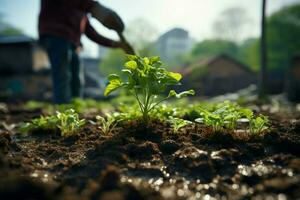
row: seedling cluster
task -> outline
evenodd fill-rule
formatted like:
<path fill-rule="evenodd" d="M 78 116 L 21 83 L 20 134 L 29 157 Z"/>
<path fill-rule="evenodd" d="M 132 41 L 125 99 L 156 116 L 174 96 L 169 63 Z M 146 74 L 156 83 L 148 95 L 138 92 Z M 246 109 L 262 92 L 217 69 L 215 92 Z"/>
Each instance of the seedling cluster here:
<path fill-rule="evenodd" d="M 72 109 L 70 109 L 63 112 L 62 112 L 57 111 L 55 115 L 45 117 L 41 116 L 40 118 L 37 118 L 30 121 L 32 122 L 22 123 L 20 127 L 20 131 L 24 133 L 27 133 L 33 130 L 60 130 L 61 135 L 64 137 L 70 136 L 76 134 L 81 127 L 85 124 L 85 119 L 79 119 L 79 118 L 78 114 Z"/>
<path fill-rule="evenodd" d="M 96 116 L 96 123 L 99 127 L 102 134 L 108 135 L 112 133 L 120 121 L 138 120 L 141 116 L 143 124 L 147 126 L 150 118 L 154 118 L 168 123 L 173 129 L 173 133 L 178 134 L 181 129 L 194 121 L 205 125 L 211 127 L 215 133 L 222 131 L 229 131 L 233 132 L 240 128 L 244 128 L 245 132 L 249 133 L 256 136 L 268 129 L 268 117 L 261 115 L 257 116 L 249 109 L 240 107 L 236 104 L 226 101 L 222 103 L 206 103 L 194 104 L 188 107 L 186 102 L 180 103 L 176 102 L 171 106 L 161 103 L 173 97 L 175 97 L 179 99 L 186 96 L 196 94 L 193 90 L 184 91 L 179 94 L 172 90 L 168 87 L 180 84 L 181 74 L 168 71 L 164 68 L 162 63 L 158 57 L 141 57 L 132 55 L 128 55 L 128 61 L 124 64 L 123 76 L 112 74 L 108 76 L 109 83 L 105 89 L 104 94 L 106 96 L 116 90 L 123 88 L 137 102 L 136 106 L 131 103 L 123 104 L 118 108 L 119 112 L 115 112 L 111 114 L 106 114 L 106 116 Z M 76 134 L 81 127 L 85 124 L 85 119 L 79 119 L 78 114 L 72 109 L 67 109 L 62 112 L 57 111 L 55 115 L 34 119 L 30 122 L 21 124 L 21 132 L 27 132 L 36 129 L 41 129 L 60 130 L 61 136 L 68 136 Z M 98 105 L 92 101 L 85 102 L 80 100 L 76 100 L 71 104 L 66 106 L 66 108 L 73 107 L 77 110 L 83 110 L 90 105 Z M 63 104 L 60 108 L 64 108 Z M 164 96 L 163 94 L 169 94 Z"/>
<path fill-rule="evenodd" d="M 267 117 L 263 115 L 255 116 L 252 110 L 246 108 L 242 108 L 239 106 L 228 101 L 226 101 L 223 103 L 216 104 L 209 109 L 205 109 L 201 107 L 197 108 L 200 114 L 200 118 L 195 119 L 196 122 L 205 124 L 212 127 L 214 132 L 218 132 L 225 129 L 231 131 L 235 131 L 238 125 L 242 125 L 247 128 L 247 126 L 251 135 L 257 135 L 261 133 L 267 129 L 269 121 Z"/>

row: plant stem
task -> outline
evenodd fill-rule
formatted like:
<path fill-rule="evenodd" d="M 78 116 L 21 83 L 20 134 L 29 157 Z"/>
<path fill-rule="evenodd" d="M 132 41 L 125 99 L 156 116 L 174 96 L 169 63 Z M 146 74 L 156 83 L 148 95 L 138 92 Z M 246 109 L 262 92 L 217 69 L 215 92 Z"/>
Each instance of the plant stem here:
<path fill-rule="evenodd" d="M 147 89 L 146 87 L 145 92 L 145 100 L 144 107 L 143 118 L 145 123 L 148 123 L 148 120 L 149 116 L 148 116 L 150 111 L 149 109 L 150 105 L 149 103 L 151 96 L 151 95 Z"/>
<path fill-rule="evenodd" d="M 142 103 L 139 98 L 138 94 L 137 93 L 135 88 L 134 93 L 134 94 L 137 100 L 140 107 L 142 114 L 144 111 L 144 107 Z"/>
<path fill-rule="evenodd" d="M 153 105 L 152 106 L 149 110 L 149 113 L 153 108 L 154 110 L 154 106 L 155 107 L 162 102 L 168 99 L 168 97 L 165 98 L 157 102 Z"/>

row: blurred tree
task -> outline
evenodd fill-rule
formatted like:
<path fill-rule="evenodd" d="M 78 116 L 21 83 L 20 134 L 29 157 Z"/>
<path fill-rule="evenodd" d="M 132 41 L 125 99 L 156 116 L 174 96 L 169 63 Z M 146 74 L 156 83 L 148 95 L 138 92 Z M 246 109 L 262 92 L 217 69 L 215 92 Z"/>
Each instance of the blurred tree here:
<path fill-rule="evenodd" d="M 3 14 L 1 12 L 0 15 L 0 35 L 8 36 L 15 35 L 20 35 L 24 33 L 20 30 L 21 29 L 16 28 L 5 22 L 5 18 Z"/>
<path fill-rule="evenodd" d="M 267 32 L 268 52 L 267 56 L 268 58 L 268 67 L 272 69 L 284 68 L 288 66 L 292 57 L 296 54 L 300 54 L 300 4 L 294 4 L 296 5 L 291 5 L 280 10 L 272 14 L 267 20 L 267 27 L 266 34 Z"/>
<path fill-rule="evenodd" d="M 191 56 L 190 54 L 189 60 L 194 61 L 194 60 L 199 58 L 204 57 L 214 56 L 220 54 L 226 54 L 233 57 L 237 58 L 238 48 L 238 46 L 233 42 L 226 40 L 214 39 L 210 39 L 212 40 L 205 40 L 198 43 L 194 46 L 191 52 Z"/>
<path fill-rule="evenodd" d="M 11 36 L 24 34 L 23 33 L 20 29 L 17 29 L 12 27 L 8 27 L 2 30 L 0 30 L 0 35 Z"/>
<path fill-rule="evenodd" d="M 266 18 L 266 23 L 267 27 L 266 31 L 267 45 L 268 70 L 282 70 L 289 65 L 291 58 L 294 54 L 300 53 L 300 24 L 299 26 L 300 18 L 300 4 L 296 4 L 285 7 Z M 260 38 L 248 38 L 239 44 L 225 39 L 211 39 L 202 41 L 196 44 L 189 56 L 185 58 L 186 62 L 191 62 L 198 58 L 216 55 L 222 53 L 224 53 L 238 59 L 255 71 L 259 71 L 260 67 Z"/>
<path fill-rule="evenodd" d="M 215 34 L 216 38 L 219 38 L 236 42 L 240 42 L 243 38 L 243 34 L 248 26 L 251 22 L 250 18 L 248 18 L 246 10 L 242 8 L 238 7 L 233 7 L 223 11 L 220 15 L 218 19 L 214 22 L 213 26 L 213 30 Z"/>
<path fill-rule="evenodd" d="M 155 51 L 155 49 L 153 45 L 154 40 L 156 39 L 158 35 L 158 31 L 156 29 L 150 22 L 145 19 L 141 18 L 138 18 L 129 23 L 129 24 L 126 29 L 125 34 L 125 35 L 128 40 L 133 46 L 136 51 L 142 56 L 152 56 Z"/>
<path fill-rule="evenodd" d="M 289 65 L 291 58 L 296 54 L 300 52 L 300 42 L 299 38 L 300 34 L 300 27 L 299 23 L 300 19 L 300 4 L 294 4 L 296 5 L 291 5 L 280 10 L 267 17 L 266 21 L 267 29 L 266 28 L 267 45 L 268 70 L 282 70 Z M 258 70 L 259 62 L 259 58 L 260 38 L 252 38 L 244 41 L 240 46 L 239 55 L 240 53 L 240 59 L 249 65 L 253 69 Z"/>
<path fill-rule="evenodd" d="M 239 46 L 238 59 L 242 62 L 246 64 L 248 66 L 254 71 L 258 71 L 259 69 L 260 64 L 259 61 L 259 45 L 260 40 L 257 38 L 250 38 L 248 39 L 247 39 Z"/>

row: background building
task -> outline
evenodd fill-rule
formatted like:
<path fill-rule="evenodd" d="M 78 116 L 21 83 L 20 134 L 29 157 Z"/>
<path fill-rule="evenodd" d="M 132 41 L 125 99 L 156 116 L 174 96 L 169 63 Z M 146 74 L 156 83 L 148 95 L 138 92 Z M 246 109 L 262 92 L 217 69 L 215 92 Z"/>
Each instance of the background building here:
<path fill-rule="evenodd" d="M 177 57 L 183 56 L 188 53 L 191 49 L 194 43 L 194 40 L 190 37 L 188 32 L 185 30 L 181 28 L 174 28 L 160 36 L 157 41 L 155 45 L 156 49 L 162 60 L 167 61 L 171 61 L 176 60 Z"/>
<path fill-rule="evenodd" d="M 199 60 L 180 70 L 180 72 L 183 76 L 182 84 L 182 89 L 186 89 L 191 88 L 195 89 L 197 95 L 206 95 L 211 96 L 216 95 L 223 94 L 236 91 L 247 87 L 252 84 L 256 84 L 256 74 L 243 64 L 232 58 L 224 54 L 208 58 Z"/>

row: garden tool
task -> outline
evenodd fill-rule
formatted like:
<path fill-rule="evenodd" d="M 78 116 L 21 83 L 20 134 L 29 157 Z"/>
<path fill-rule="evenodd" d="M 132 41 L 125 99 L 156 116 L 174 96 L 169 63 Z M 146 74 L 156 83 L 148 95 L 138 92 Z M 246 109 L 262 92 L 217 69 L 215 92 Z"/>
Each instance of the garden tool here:
<path fill-rule="evenodd" d="M 127 54 L 135 55 L 135 52 L 133 48 L 127 41 L 122 32 L 117 32 L 118 36 L 119 36 L 120 40 L 125 46 L 125 50 Z"/>

